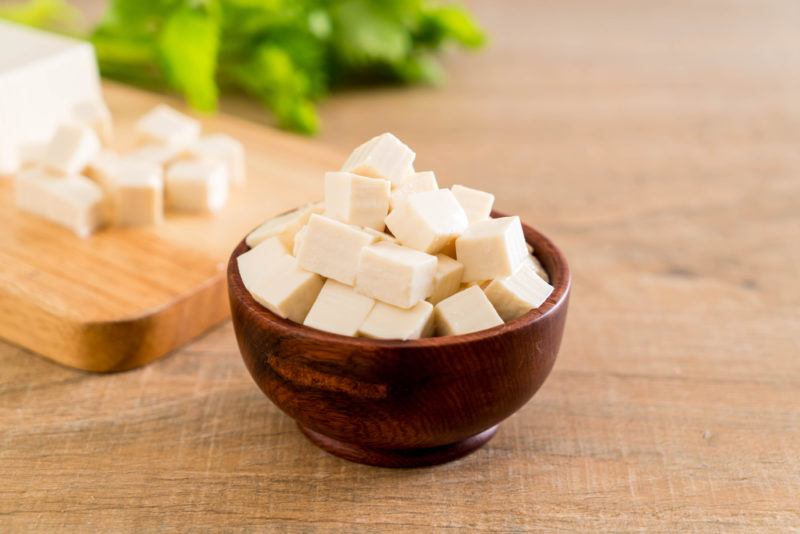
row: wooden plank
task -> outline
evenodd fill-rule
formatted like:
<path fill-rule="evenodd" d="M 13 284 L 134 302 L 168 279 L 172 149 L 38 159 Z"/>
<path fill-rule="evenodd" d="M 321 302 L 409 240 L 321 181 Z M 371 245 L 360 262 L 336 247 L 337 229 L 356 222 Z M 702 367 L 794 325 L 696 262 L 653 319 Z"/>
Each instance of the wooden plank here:
<path fill-rule="evenodd" d="M 319 179 L 323 170 L 337 164 L 339 157 L 312 141 L 257 127 L 238 119 L 220 115 L 203 120 L 206 131 L 230 133 L 246 144 L 249 181 L 244 187 L 235 188 L 226 208 L 214 216 L 168 214 L 164 225 L 129 229 L 112 228 L 82 240 L 65 229 L 14 208 L 12 180 L 0 181 L 0 323 L 0 336 L 69 366 L 96 371 L 120 370 L 139 366 L 172 350 L 229 316 L 223 269 L 230 251 L 246 232 L 267 217 L 320 194 Z M 134 120 L 161 100 L 159 96 L 114 84 L 106 84 L 106 96 L 115 118 L 119 147 L 130 145 Z"/>

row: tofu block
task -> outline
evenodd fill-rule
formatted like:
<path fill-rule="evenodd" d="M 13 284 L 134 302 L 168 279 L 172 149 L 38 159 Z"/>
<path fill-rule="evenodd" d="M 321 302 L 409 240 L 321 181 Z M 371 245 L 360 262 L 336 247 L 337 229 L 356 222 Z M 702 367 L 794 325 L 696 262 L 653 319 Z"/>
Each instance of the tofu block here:
<path fill-rule="evenodd" d="M 464 265 L 463 281 L 467 282 L 511 276 L 520 265 L 529 255 L 526 247 L 521 224 L 519 217 L 514 216 L 494 219 L 489 219 L 473 223 L 456 241 L 457 260 Z"/>
<path fill-rule="evenodd" d="M 317 297 L 323 285 L 322 277 L 304 270 L 299 267 L 295 258 L 291 257 L 279 239 L 274 237 L 266 240 L 237 258 L 239 272 L 245 287 L 257 302 L 280 317 L 287 318 L 298 323 L 302 323 Z"/>
<path fill-rule="evenodd" d="M 222 162 L 195 160 L 188 160 L 175 163 L 168 168 L 165 177 L 165 190 L 167 204 L 169 208 L 179 211 L 214 213 L 223 208 L 228 198 L 229 182 L 226 166 Z"/>
<path fill-rule="evenodd" d="M 113 127 L 111 114 L 104 102 L 96 99 L 82 101 L 76 104 L 73 109 L 73 118 L 79 123 L 93 130 L 103 145 L 107 146 L 111 144 L 113 136 Z"/>
<path fill-rule="evenodd" d="M 391 184 L 388 180 L 377 178 L 369 178 L 346 172 L 327 172 L 324 179 L 326 216 L 350 224 L 382 231 L 385 227 L 384 220 L 388 212 L 391 189 Z"/>
<path fill-rule="evenodd" d="M 459 185 L 452 185 L 451 190 L 466 214 L 470 224 L 487 219 L 490 217 L 495 198 L 493 194 Z"/>
<path fill-rule="evenodd" d="M 110 192 L 116 176 L 118 168 L 121 163 L 121 157 L 117 153 L 110 150 L 100 150 L 95 156 L 87 165 L 84 170 L 85 175 L 99 184 L 105 191 Z"/>
<path fill-rule="evenodd" d="M 355 286 L 357 291 L 378 300 L 406 309 L 411 307 L 428 297 L 432 292 L 437 263 L 436 257 L 416 250 L 386 242 L 380 242 L 362 249 L 358 265 Z"/>
<path fill-rule="evenodd" d="M 394 190 L 391 195 L 390 202 L 390 209 L 395 209 L 397 205 L 406 200 L 409 195 L 416 193 L 431 191 L 435 191 L 439 189 L 435 174 L 431 171 L 425 171 L 412 174 L 406 177 Z"/>
<path fill-rule="evenodd" d="M 15 173 L 21 164 L 19 151 L 26 145 L 48 143 L 61 123 L 70 120 L 74 106 L 79 102 L 87 100 L 103 101 L 94 50 L 91 44 L 0 20 L 0 114 L 0 175 Z"/>
<path fill-rule="evenodd" d="M 298 263 L 302 268 L 351 286 L 354 285 L 362 249 L 374 241 L 374 237 L 356 228 L 336 220 L 316 214 L 312 214 L 308 222 L 307 229 L 300 245 L 297 255 Z"/>
<path fill-rule="evenodd" d="M 247 246 L 254 247 L 264 240 L 273 237 L 278 236 L 287 248 L 293 247 L 296 233 L 307 224 L 311 215 L 315 213 L 321 213 L 324 209 L 322 205 L 318 204 L 309 204 L 296 209 L 268 220 L 263 223 L 246 237 Z"/>
<path fill-rule="evenodd" d="M 464 269 L 463 265 L 459 262 L 443 254 L 437 255 L 437 268 L 434 277 L 434 283 L 433 290 L 428 300 L 431 304 L 436 304 L 459 291 L 461 287 L 461 281 Z"/>
<path fill-rule="evenodd" d="M 402 182 L 413 163 L 416 154 L 391 133 L 384 133 L 368 141 L 355 149 L 340 170 L 368 177 L 385 179 L 395 184 Z"/>
<path fill-rule="evenodd" d="M 420 301 L 411 308 L 405 309 L 381 302 L 376 302 L 374 306 L 359 330 L 359 334 L 365 337 L 377 339 L 396 339 L 401 340 L 418 339 L 424 337 L 430 337 L 433 333 L 434 324 L 433 317 L 433 305 L 426 301 Z"/>
<path fill-rule="evenodd" d="M 396 244 L 399 244 L 399 242 L 395 237 L 388 234 L 384 232 L 378 231 L 372 228 L 367 227 L 363 227 L 362 230 L 367 233 L 375 237 L 377 241 L 385 241 Z"/>
<path fill-rule="evenodd" d="M 157 165 L 161 167 L 165 167 L 178 159 L 180 154 L 179 150 L 171 146 L 151 144 L 141 146 L 127 153 L 124 157 L 128 160 L 145 164 L 150 164 Z"/>
<path fill-rule="evenodd" d="M 503 320 L 498 314 L 482 290 L 476 286 L 471 286 L 459 292 L 436 304 L 434 309 L 437 335 L 456 335 L 479 331 L 503 324 Z"/>
<path fill-rule="evenodd" d="M 375 304 L 374 299 L 358 293 L 351 287 L 329 279 L 324 284 L 308 314 L 302 324 L 328 332 L 348 336 L 355 336 Z"/>
<path fill-rule="evenodd" d="M 213 134 L 202 136 L 187 149 L 186 153 L 190 158 L 218 161 L 225 164 L 232 184 L 243 184 L 246 180 L 245 151 L 241 142 L 227 134 Z"/>
<path fill-rule="evenodd" d="M 525 262 L 510 276 L 493 280 L 484 290 L 486 296 L 504 321 L 513 320 L 531 310 L 537 308 L 546 301 L 554 288 L 539 276 L 532 262 Z"/>
<path fill-rule="evenodd" d="M 85 126 L 75 123 L 64 123 L 59 127 L 51 140 L 48 144 L 42 157 L 42 163 L 48 168 L 59 173 L 71 175 L 80 173 L 84 168 L 95 156 L 100 150 L 101 146 L 99 140 L 93 130 Z"/>
<path fill-rule="evenodd" d="M 437 253 L 465 231 L 468 226 L 468 220 L 464 211 L 451 191 L 444 189 L 435 191 L 416 193 L 411 195 L 387 216 L 385 222 L 392 234 L 404 245 L 428 253 Z"/>
<path fill-rule="evenodd" d="M 196 141 L 200 135 L 201 127 L 198 121 L 166 105 L 161 104 L 142 116 L 136 123 L 136 130 L 141 144 L 152 144 L 163 145 L 178 150 L 183 150 Z"/>
<path fill-rule="evenodd" d="M 161 167 L 152 164 L 124 161 L 118 167 L 113 181 L 115 222 L 121 226 L 133 226 L 155 224 L 160 224 L 163 220 L 164 207 L 163 202 L 163 172 Z"/>
<path fill-rule="evenodd" d="M 87 237 L 104 224 L 103 193 L 99 186 L 87 178 L 79 175 L 61 176 L 54 176 L 42 169 L 29 169 L 18 174 L 15 180 L 15 200 L 18 207 L 23 210 L 45 218 L 70 229 L 80 237 Z"/>

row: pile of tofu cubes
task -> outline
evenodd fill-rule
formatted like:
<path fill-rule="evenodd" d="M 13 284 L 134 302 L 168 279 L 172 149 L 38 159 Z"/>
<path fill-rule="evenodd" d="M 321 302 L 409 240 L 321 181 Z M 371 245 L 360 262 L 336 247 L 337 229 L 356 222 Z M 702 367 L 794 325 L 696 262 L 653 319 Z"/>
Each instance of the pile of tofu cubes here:
<path fill-rule="evenodd" d="M 87 237 L 98 229 L 111 224 L 125 227 L 158 224 L 163 221 L 165 209 L 195 213 L 214 213 L 226 205 L 230 184 L 243 182 L 245 178 L 244 149 L 238 141 L 225 134 L 201 135 L 201 127 L 198 121 L 165 105 L 158 106 L 140 118 L 136 124 L 136 145 L 124 155 L 112 150 L 112 117 L 102 101 L 92 100 L 75 105 L 71 119 L 60 124 L 49 142 L 42 146 L 33 147 L 21 157 L 25 167 L 15 176 L 15 200 L 19 208 L 71 229 L 81 237 Z"/>
<path fill-rule="evenodd" d="M 415 153 L 392 134 L 384 133 L 357 148 L 339 171 L 324 174 L 324 202 L 311 204 L 263 223 L 245 238 L 250 249 L 237 258 L 243 284 L 256 301 L 279 316 L 324 331 L 347 336 L 406 340 L 432 336 L 458 335 L 498 326 L 540 306 L 553 291 L 546 273 L 526 243 L 519 217 L 491 218 L 493 194 L 457 185 L 449 189 L 440 189 L 433 171 L 414 172 Z"/>

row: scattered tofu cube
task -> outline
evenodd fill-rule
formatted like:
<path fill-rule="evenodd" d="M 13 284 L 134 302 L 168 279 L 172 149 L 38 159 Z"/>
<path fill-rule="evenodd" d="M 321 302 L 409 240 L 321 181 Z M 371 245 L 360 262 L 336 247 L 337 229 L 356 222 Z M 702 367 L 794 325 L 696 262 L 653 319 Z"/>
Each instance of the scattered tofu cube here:
<path fill-rule="evenodd" d="M 415 153 L 391 133 L 385 133 L 371 139 L 354 150 L 340 170 L 373 178 L 382 178 L 388 180 L 394 184 L 399 184 L 405 177 L 415 158 Z"/>
<path fill-rule="evenodd" d="M 315 213 L 320 214 L 325 208 L 320 204 L 310 204 L 268 220 L 263 223 L 246 237 L 247 246 L 254 247 L 264 240 L 273 237 L 278 236 L 287 248 L 293 247 L 295 239 L 295 234 L 308 223 L 310 216 Z"/>
<path fill-rule="evenodd" d="M 471 286 L 457 293 L 438 303 L 434 309 L 437 335 L 456 335 L 479 331 L 503 324 L 503 321 L 482 290 L 476 286 Z"/>
<path fill-rule="evenodd" d="M 92 129 L 104 145 L 108 146 L 112 142 L 113 132 L 112 117 L 110 112 L 104 102 L 99 100 L 85 100 L 76 104 L 73 109 L 73 117 L 80 123 Z"/>
<path fill-rule="evenodd" d="M 133 226 L 155 224 L 160 224 L 163 220 L 163 170 L 157 165 L 127 161 L 123 161 L 117 168 L 116 175 L 113 181 L 114 195 L 114 208 L 116 223 L 121 226 Z"/>
<path fill-rule="evenodd" d="M 173 147 L 165 145 L 159 145 L 151 144 L 142 146 L 127 153 L 124 157 L 129 160 L 141 163 L 157 165 L 163 167 L 167 166 L 179 157 L 180 151 Z"/>
<path fill-rule="evenodd" d="M 141 144 L 153 144 L 164 145 L 177 150 L 185 149 L 198 139 L 201 129 L 200 122 L 164 104 L 157 106 L 139 119 L 136 124 L 136 128 Z"/>
<path fill-rule="evenodd" d="M 356 291 L 376 299 L 406 309 L 427 298 L 432 292 L 437 263 L 437 257 L 416 250 L 383 241 L 366 247 L 361 251 L 355 283 Z"/>
<path fill-rule="evenodd" d="M 41 169 L 37 168 L 20 172 L 15 179 L 15 199 L 17 206 L 23 210 L 45 218 L 70 229 L 80 237 L 87 237 L 105 223 L 103 204 L 103 193 L 99 186 L 87 178 L 79 175 L 61 176 L 54 176 Z"/>
<path fill-rule="evenodd" d="M 382 231 L 385 227 L 384 220 L 388 212 L 391 189 L 391 183 L 387 180 L 379 178 L 370 178 L 346 172 L 327 172 L 325 176 L 325 216 L 347 223 Z"/>
<path fill-rule="evenodd" d="M 489 219 L 473 223 L 456 241 L 457 260 L 464 265 L 463 281 L 467 282 L 511 276 L 524 260 L 529 257 L 519 217 L 514 216 L 494 219 Z"/>
<path fill-rule="evenodd" d="M 348 285 L 354 285 L 362 249 L 374 241 L 375 237 L 342 222 L 320 215 L 312 214 L 309 219 L 306 231 L 299 248 L 297 255 L 299 266 L 305 269 Z"/>
<path fill-rule="evenodd" d="M 187 156 L 197 159 L 208 159 L 221 162 L 225 164 L 232 184 L 243 184 L 246 180 L 245 151 L 241 142 L 227 134 L 212 134 L 202 136 L 187 149 Z"/>
<path fill-rule="evenodd" d="M 525 262 L 510 276 L 493 280 L 484 290 L 486 296 L 504 321 L 513 320 L 531 310 L 539 307 L 549 296 L 554 288 L 539 276 L 532 262 Z"/>
<path fill-rule="evenodd" d="M 355 336 L 375 304 L 374 299 L 358 293 L 351 287 L 329 279 L 324 284 L 321 290 L 303 323 L 304 325 L 328 332 L 348 336 Z"/>
<path fill-rule="evenodd" d="M 241 278 L 245 287 L 255 300 L 278 316 L 302 323 L 317 297 L 323 285 L 322 277 L 302 269 L 297 264 L 296 259 L 289 255 L 281 241 L 274 237 L 266 240 L 237 258 L 237 262 Z"/>
<path fill-rule="evenodd" d="M 436 253 L 464 232 L 468 226 L 467 216 L 451 191 L 444 189 L 439 190 L 412 194 L 386 217 L 386 225 L 395 237 L 404 245 L 428 253 Z"/>
<path fill-rule="evenodd" d="M 375 229 L 367 227 L 362 227 L 363 231 L 375 237 L 377 241 L 385 241 L 396 244 L 399 244 L 399 242 L 395 237 L 388 234 L 384 232 L 375 230 Z"/>
<path fill-rule="evenodd" d="M 433 291 L 428 299 L 430 303 L 435 304 L 454 294 L 460 290 L 462 277 L 464 269 L 463 265 L 459 262 L 443 254 L 437 255 L 437 268 L 434 277 Z"/>
<path fill-rule="evenodd" d="M 451 190 L 466 214 L 470 224 L 487 219 L 490 217 L 495 198 L 493 194 L 459 185 L 453 185 Z"/>
<path fill-rule="evenodd" d="M 65 123 L 60 126 L 47 146 L 42 157 L 42 163 L 51 170 L 68 175 L 79 174 L 84 168 L 100 150 L 100 143 L 94 131 L 82 125 L 74 123 Z"/>
<path fill-rule="evenodd" d="M 168 207 L 179 211 L 200 212 L 216 212 L 223 208 L 228 198 L 229 184 L 226 166 L 220 162 L 196 160 L 187 160 L 175 163 L 168 168 L 165 178 L 165 187 L 166 199 Z"/>
<path fill-rule="evenodd" d="M 376 302 L 374 306 L 359 330 L 359 334 L 365 337 L 377 339 L 397 339 L 401 340 L 418 339 L 424 337 L 430 337 L 433 333 L 434 326 L 433 315 L 433 305 L 426 301 L 420 301 L 411 308 L 405 309 L 381 302 Z"/>
<path fill-rule="evenodd" d="M 435 174 L 431 171 L 425 171 L 412 174 L 406 177 L 391 194 L 390 203 L 390 208 L 393 210 L 411 194 L 429 191 L 435 191 L 439 189 Z"/>

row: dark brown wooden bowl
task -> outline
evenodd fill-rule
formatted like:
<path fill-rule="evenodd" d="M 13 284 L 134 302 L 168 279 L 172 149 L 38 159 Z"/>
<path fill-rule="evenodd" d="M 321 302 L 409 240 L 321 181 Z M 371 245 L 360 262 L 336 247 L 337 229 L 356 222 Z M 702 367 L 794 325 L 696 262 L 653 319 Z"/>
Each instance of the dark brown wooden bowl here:
<path fill-rule="evenodd" d="M 387 341 L 348 337 L 327 333 L 280 318 L 257 303 L 242 285 L 236 258 L 250 248 L 242 241 L 233 252 L 228 265 L 228 284 L 233 323 L 242 358 L 258 386 L 283 411 L 295 420 L 306 437 L 324 450 L 351 461 L 387 467 L 411 467 L 443 463 L 471 453 L 492 438 L 499 423 L 522 407 L 541 386 L 555 363 L 566 319 L 571 280 L 567 261 L 558 248 L 543 235 L 523 223 L 524 235 L 547 271 L 555 290 L 541 307 L 503 325 L 470 334 L 405 341 Z"/>

